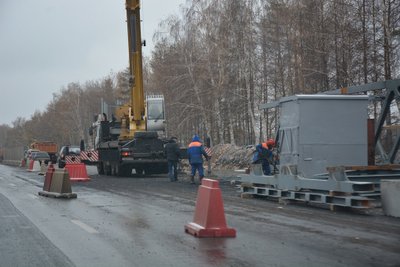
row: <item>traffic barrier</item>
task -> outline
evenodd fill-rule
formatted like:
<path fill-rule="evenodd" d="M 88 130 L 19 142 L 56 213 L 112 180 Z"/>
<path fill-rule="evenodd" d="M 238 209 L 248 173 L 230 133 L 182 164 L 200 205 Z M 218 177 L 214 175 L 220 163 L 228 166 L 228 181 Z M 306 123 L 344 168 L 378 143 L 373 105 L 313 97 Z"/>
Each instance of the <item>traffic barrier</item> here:
<path fill-rule="evenodd" d="M 20 166 L 20 161 L 18 160 L 4 160 L 0 162 L 3 163 L 1 164 L 12 166 Z"/>
<path fill-rule="evenodd" d="M 83 163 L 77 163 L 71 164 L 67 163 L 64 168 L 68 171 L 69 175 L 71 181 L 89 181 L 90 179 L 88 176 L 86 168 L 86 165 Z"/>
<path fill-rule="evenodd" d="M 396 217 L 400 218 L 400 208 L 398 204 L 400 203 L 400 181 L 398 180 L 381 180 L 381 199 L 383 211 L 385 215 Z"/>
<path fill-rule="evenodd" d="M 27 168 L 28 166 L 27 171 L 32 171 L 33 167 L 34 161 L 33 161 L 28 158 L 27 161 Z"/>
<path fill-rule="evenodd" d="M 40 163 L 41 162 L 34 160 L 31 161 L 33 162 L 32 167 L 29 171 L 34 172 L 40 172 L 41 168 Z"/>
<path fill-rule="evenodd" d="M 60 198 L 77 198 L 77 194 L 72 192 L 70 180 L 67 170 L 63 169 L 54 170 L 54 166 L 46 172 L 46 176 L 42 192 L 41 190 L 38 194 L 42 196 Z M 44 189 L 49 189 L 47 190 Z"/>
<path fill-rule="evenodd" d="M 26 168 L 26 161 L 24 158 L 21 160 L 20 167 L 24 168 L 25 166 Z"/>
<path fill-rule="evenodd" d="M 89 162 L 97 162 L 98 160 L 98 151 L 94 150 L 89 150 L 91 151 L 81 151 L 80 156 L 81 163 L 82 161 Z"/>
<path fill-rule="evenodd" d="M 43 160 L 40 166 L 40 170 L 38 174 L 40 175 L 44 175 L 47 171 L 47 167 L 48 168 L 44 162 Z"/>
<path fill-rule="evenodd" d="M 81 161 L 80 156 L 76 155 L 67 155 L 69 156 L 65 156 L 65 163 L 68 164 L 76 164 L 81 163 Z"/>
<path fill-rule="evenodd" d="M 52 179 L 55 169 L 53 165 L 53 164 L 50 163 L 47 169 L 45 176 L 45 178 L 43 187 L 43 191 L 50 191 L 50 188 Z"/>
<path fill-rule="evenodd" d="M 202 179 L 202 183 L 199 187 L 196 203 L 194 218 L 192 222 L 185 225 L 185 232 L 193 235 L 196 237 L 236 237 L 236 230 L 232 228 L 227 228 L 226 222 L 223 203 L 221 190 L 220 190 L 218 181 L 209 179 Z"/>

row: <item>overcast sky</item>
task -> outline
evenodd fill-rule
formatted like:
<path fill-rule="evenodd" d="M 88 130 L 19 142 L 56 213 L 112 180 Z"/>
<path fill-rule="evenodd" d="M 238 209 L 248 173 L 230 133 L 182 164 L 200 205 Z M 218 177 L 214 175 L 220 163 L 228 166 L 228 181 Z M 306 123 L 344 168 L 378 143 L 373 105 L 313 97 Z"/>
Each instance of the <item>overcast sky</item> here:
<path fill-rule="evenodd" d="M 82 82 L 103 78 L 111 72 L 117 72 L 128 66 L 128 59 L 125 4 L 125 0 L 0 0 L 0 124 L 10 124 L 18 117 L 29 119 L 36 110 L 44 111 L 51 100 L 54 93 L 59 92 L 61 88 L 71 82 Z M 153 34 L 157 29 L 159 23 L 170 15 L 179 14 L 180 5 L 184 4 L 186 0 L 142 0 L 141 12 L 142 24 L 142 38 L 146 40 L 147 46 L 143 48 L 144 55 L 150 55 L 153 47 L 152 38 Z"/>

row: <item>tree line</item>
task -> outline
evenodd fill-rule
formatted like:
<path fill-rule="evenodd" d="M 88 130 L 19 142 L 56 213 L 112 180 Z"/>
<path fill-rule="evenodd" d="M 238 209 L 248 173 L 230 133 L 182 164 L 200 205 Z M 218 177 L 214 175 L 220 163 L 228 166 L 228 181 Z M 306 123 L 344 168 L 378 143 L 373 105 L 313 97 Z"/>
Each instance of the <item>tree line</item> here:
<path fill-rule="evenodd" d="M 302 93 L 311 94 L 342 87 L 398 78 L 400 71 L 400 0 L 245 0 L 241 1 L 221 0 L 191 0 L 181 7 L 179 15 L 169 17 L 162 22 L 154 35 L 155 47 L 150 58 L 144 61 L 144 85 L 147 93 L 163 93 L 166 101 L 168 136 L 177 136 L 185 144 L 195 132 L 203 138 L 210 137 L 213 144 L 229 143 L 239 145 L 253 144 L 275 134 L 278 110 L 265 111 L 258 108 L 260 104 L 273 101 L 285 96 Z M 93 115 L 99 113 L 101 98 L 108 103 L 122 103 L 129 97 L 129 73 L 127 69 L 97 80 L 83 84 L 71 83 L 54 95 L 45 112 L 37 112 L 29 119 L 17 118 L 11 126 L 0 125 L 0 144 L 27 144 L 33 140 L 55 140 L 61 144 L 76 144 L 82 139 L 89 141 L 87 130 L 93 120 Z"/>

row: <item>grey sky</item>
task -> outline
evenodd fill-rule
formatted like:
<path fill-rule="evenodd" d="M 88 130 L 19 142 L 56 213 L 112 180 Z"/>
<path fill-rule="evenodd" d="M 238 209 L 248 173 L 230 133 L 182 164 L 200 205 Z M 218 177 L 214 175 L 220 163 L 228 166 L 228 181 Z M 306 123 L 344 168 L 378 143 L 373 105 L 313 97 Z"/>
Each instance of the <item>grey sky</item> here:
<path fill-rule="evenodd" d="M 125 68 L 128 64 L 125 4 L 125 0 L 71 0 L 67 1 L 55 0 L 0 0 L 0 124 L 10 124 L 18 117 L 29 119 L 35 110 L 44 111 L 47 105 L 51 100 L 54 93 L 59 92 L 61 88 L 71 82 L 83 82 L 104 77 L 111 72 L 116 72 Z M 179 7 L 186 0 L 142 0 L 142 37 L 147 41 L 147 46 L 143 48 L 145 55 L 149 55 L 153 47 L 152 40 L 153 33 L 157 30 L 159 22 L 170 15 L 179 13 Z"/>

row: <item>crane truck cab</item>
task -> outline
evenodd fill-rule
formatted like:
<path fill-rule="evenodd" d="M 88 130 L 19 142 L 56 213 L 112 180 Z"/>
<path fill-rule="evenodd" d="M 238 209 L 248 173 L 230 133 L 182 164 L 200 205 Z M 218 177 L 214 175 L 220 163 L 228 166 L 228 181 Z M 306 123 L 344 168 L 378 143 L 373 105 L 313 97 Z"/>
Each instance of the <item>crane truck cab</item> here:
<path fill-rule="evenodd" d="M 147 123 L 147 130 L 150 131 L 156 131 L 160 137 L 165 137 L 166 123 L 165 113 L 164 98 L 162 95 L 148 95 L 147 97 L 146 95 Z"/>

